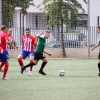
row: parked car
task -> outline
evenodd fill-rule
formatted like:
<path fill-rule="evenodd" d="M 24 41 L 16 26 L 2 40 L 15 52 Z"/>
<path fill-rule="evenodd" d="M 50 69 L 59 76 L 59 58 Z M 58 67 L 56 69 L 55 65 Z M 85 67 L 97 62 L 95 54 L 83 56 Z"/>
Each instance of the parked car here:
<path fill-rule="evenodd" d="M 81 41 L 71 40 L 64 40 L 64 44 L 65 48 L 82 48 L 83 47 L 80 42 Z M 61 48 L 61 41 L 53 41 L 47 44 L 46 45 L 45 47 L 48 48 Z"/>

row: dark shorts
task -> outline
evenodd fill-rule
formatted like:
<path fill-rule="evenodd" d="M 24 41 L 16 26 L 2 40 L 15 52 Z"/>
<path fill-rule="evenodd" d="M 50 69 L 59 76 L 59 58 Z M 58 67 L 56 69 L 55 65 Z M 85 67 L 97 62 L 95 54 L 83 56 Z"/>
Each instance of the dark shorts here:
<path fill-rule="evenodd" d="M 39 52 L 34 52 L 34 60 L 38 60 L 46 58 L 45 57 L 45 55 L 43 53 Z"/>
<path fill-rule="evenodd" d="M 98 59 L 100 59 L 100 54 L 99 52 Z"/>

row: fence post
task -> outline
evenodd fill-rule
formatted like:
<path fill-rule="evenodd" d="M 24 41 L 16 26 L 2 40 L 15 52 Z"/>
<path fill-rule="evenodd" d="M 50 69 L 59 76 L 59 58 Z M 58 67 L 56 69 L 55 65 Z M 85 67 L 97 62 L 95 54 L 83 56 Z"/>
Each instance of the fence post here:
<path fill-rule="evenodd" d="M 88 0 L 88 58 L 90 58 L 90 36 L 91 32 L 90 23 L 90 0 Z"/>

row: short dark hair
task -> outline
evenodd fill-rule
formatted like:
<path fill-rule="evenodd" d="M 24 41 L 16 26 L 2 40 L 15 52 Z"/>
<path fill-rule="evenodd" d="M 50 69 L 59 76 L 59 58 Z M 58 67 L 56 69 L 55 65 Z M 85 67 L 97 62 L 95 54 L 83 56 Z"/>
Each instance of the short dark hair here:
<path fill-rule="evenodd" d="M 27 27 L 25 31 L 30 31 L 29 27 L 28 29 Z"/>
<path fill-rule="evenodd" d="M 6 26 L 4 25 L 2 26 L 1 27 L 1 31 L 5 30 L 6 28 Z"/>
<path fill-rule="evenodd" d="M 98 29 L 100 29 L 100 26 L 98 26 Z"/>

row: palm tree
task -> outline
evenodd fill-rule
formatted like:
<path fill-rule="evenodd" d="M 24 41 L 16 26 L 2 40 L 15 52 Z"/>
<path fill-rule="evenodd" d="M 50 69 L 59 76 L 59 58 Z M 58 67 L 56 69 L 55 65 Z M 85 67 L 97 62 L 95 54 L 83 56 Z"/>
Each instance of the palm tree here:
<path fill-rule="evenodd" d="M 76 0 L 43 0 L 42 4 L 41 4 L 37 7 L 41 8 L 41 10 L 45 12 L 45 16 L 44 14 L 45 17 L 49 16 L 48 25 L 49 26 L 54 25 L 58 25 L 58 24 L 60 25 L 61 35 L 61 41 L 62 47 L 63 57 L 65 58 L 66 56 L 64 43 L 64 39 L 63 26 L 64 24 L 68 27 L 73 19 L 70 19 L 74 16 L 76 16 L 77 19 L 78 15 L 78 10 L 81 9 L 84 13 L 84 9 L 83 9 L 81 4 Z M 69 17 L 69 12 L 71 16 L 71 18 L 69 18 Z M 86 2 L 85 0 L 83 1 Z"/>

